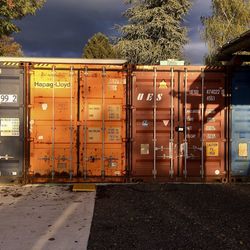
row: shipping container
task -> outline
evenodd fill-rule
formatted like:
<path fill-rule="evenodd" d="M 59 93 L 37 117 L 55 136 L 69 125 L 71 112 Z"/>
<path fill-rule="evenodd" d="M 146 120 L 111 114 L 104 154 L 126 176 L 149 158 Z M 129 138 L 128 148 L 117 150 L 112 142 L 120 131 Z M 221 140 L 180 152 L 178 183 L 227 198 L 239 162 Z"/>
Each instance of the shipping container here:
<path fill-rule="evenodd" d="M 24 148 L 24 90 L 23 86 L 24 78 L 24 70 L 19 68 L 19 63 L 13 62 L 15 63 L 0 63 L 0 177 L 7 178 L 21 178 L 23 174 Z"/>
<path fill-rule="evenodd" d="M 235 181 L 239 180 L 250 179 L 250 103 L 249 92 L 250 88 L 249 84 L 250 74 L 250 67 L 242 67 L 233 71 L 232 78 L 232 87 L 231 92 L 232 98 L 231 121 L 231 162 L 230 171 L 231 181 Z"/>
<path fill-rule="evenodd" d="M 227 115 L 226 78 L 224 69 L 210 69 L 203 67 L 189 67 L 137 66 L 133 73 L 132 90 L 132 124 L 131 128 L 132 132 L 131 146 L 132 158 L 132 165 L 131 174 L 133 179 L 146 179 L 171 180 L 175 181 L 180 180 L 188 181 L 195 180 L 199 181 L 210 180 L 226 181 L 227 177 Z"/>
<path fill-rule="evenodd" d="M 79 140 L 80 146 L 79 153 L 80 171 L 85 178 L 101 176 L 102 178 L 113 177 L 124 177 L 126 172 L 125 170 L 126 158 L 126 102 L 126 73 L 121 66 L 114 69 L 104 67 L 100 69 L 90 68 L 86 67 L 80 71 L 79 99 Z"/>
<path fill-rule="evenodd" d="M 228 175 L 229 140 L 228 135 L 237 137 L 238 119 L 232 110 L 232 133 L 228 128 L 229 121 L 228 112 L 229 108 L 226 68 L 208 68 L 200 66 L 128 66 L 125 60 L 100 60 L 41 58 L 1 58 L 0 83 L 0 120 L 1 124 L 0 155 L 0 172 L 2 176 L 14 176 L 23 177 L 24 182 L 111 182 L 118 182 L 144 180 L 169 181 L 227 181 Z M 247 131 L 242 128 L 241 141 L 231 144 L 232 171 L 234 167 L 235 151 L 239 152 L 241 162 L 247 161 L 246 153 L 248 147 L 242 137 L 247 138 Z M 242 100 L 236 94 L 233 100 Z M 236 79 L 235 87 L 239 87 Z M 231 171 L 232 177 L 236 173 Z"/>
<path fill-rule="evenodd" d="M 126 172 L 126 90 L 126 73 L 124 60 L 97 60 L 69 59 L 23 58 L 28 76 L 26 80 L 27 88 L 26 106 L 27 110 L 27 132 L 26 145 L 27 143 L 25 174 L 28 182 L 69 181 L 94 181 L 116 180 L 122 181 Z"/>

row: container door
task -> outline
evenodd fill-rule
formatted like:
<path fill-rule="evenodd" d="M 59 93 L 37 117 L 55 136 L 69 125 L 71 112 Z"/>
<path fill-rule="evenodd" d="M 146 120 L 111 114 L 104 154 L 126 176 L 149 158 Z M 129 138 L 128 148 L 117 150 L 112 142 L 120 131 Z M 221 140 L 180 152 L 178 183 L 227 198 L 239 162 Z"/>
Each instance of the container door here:
<path fill-rule="evenodd" d="M 100 177 L 104 178 L 109 177 L 120 177 L 125 175 L 125 157 L 126 111 L 125 107 L 126 103 L 126 84 L 125 77 L 121 71 L 108 71 L 104 67 L 95 70 L 86 68 L 81 73 L 80 96 L 80 151 L 79 149 L 80 166 L 79 170 L 84 178 L 92 177 Z"/>
<path fill-rule="evenodd" d="M 234 73 L 232 81 L 232 126 L 231 137 L 232 141 L 231 148 L 231 175 L 235 176 L 250 177 L 250 97 L 249 99 L 250 91 L 250 86 L 249 82 L 250 76 L 250 68 L 243 68 Z"/>
<path fill-rule="evenodd" d="M 185 179 L 191 180 L 193 178 L 199 181 L 205 178 L 212 178 L 221 179 L 225 177 L 226 140 L 225 139 L 226 132 L 225 121 L 226 104 L 225 93 L 225 74 L 221 71 L 206 71 L 202 68 L 196 67 L 177 67 L 173 68 L 165 67 L 155 67 L 151 69 L 147 67 L 139 68 L 134 72 L 133 89 L 133 113 L 132 117 L 133 131 L 132 149 L 133 153 L 132 160 L 132 176 L 137 177 L 158 179 L 162 177 L 174 180 Z"/>
<path fill-rule="evenodd" d="M 170 176 L 174 176 L 174 153 L 175 149 L 174 142 L 174 122 L 176 114 L 174 107 L 174 70 L 164 71 L 158 71 L 155 67 L 153 71 L 138 71 L 134 72 L 133 87 L 133 150 L 133 160 L 132 173 L 133 177 L 153 177 L 154 178 Z"/>
<path fill-rule="evenodd" d="M 23 70 L 11 68 L 0 68 L 0 176 L 9 176 L 18 177 L 22 176 L 24 148 L 23 135 L 24 128 L 23 123 L 23 106 Z"/>
<path fill-rule="evenodd" d="M 180 142 L 179 140 L 180 153 L 179 157 L 180 161 L 181 174 L 185 179 L 190 178 L 224 178 L 226 173 L 225 168 L 225 150 L 226 146 L 225 137 L 226 133 L 225 120 L 225 109 L 226 105 L 225 92 L 225 76 L 223 72 L 215 71 L 204 71 L 203 67 L 200 70 L 196 69 L 189 70 L 187 67 L 180 75 L 181 89 L 180 98 L 182 106 L 180 113 L 181 128 L 183 127 L 179 133 Z"/>
<path fill-rule="evenodd" d="M 78 76 L 77 71 L 74 71 L 72 67 L 68 69 L 57 69 L 49 65 L 47 69 L 35 68 L 31 71 L 30 94 L 30 142 L 30 175 L 37 177 L 49 177 L 53 179 L 55 177 L 64 177 L 71 178 L 77 175 L 77 118 Z"/>

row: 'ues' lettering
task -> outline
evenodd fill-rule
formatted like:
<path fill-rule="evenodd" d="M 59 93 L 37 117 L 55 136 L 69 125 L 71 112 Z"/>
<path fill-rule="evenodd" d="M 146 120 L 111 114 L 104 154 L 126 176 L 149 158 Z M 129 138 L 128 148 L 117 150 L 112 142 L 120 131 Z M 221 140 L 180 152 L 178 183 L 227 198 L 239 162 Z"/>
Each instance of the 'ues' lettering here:
<path fill-rule="evenodd" d="M 153 93 L 149 93 L 146 95 L 143 93 L 139 93 L 137 96 L 137 100 L 140 101 L 142 101 L 144 99 L 147 101 L 153 101 L 154 94 Z M 160 94 L 157 94 L 156 99 L 157 101 L 161 101 L 162 99 L 163 94 L 162 93 L 158 93 Z"/>

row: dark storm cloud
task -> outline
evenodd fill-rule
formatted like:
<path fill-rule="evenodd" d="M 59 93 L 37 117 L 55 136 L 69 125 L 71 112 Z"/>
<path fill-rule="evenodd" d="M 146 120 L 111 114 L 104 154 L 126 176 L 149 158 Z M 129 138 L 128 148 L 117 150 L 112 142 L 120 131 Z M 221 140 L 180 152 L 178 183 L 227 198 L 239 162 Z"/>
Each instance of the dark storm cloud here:
<path fill-rule="evenodd" d="M 188 27 L 189 31 L 189 42 L 185 47 L 185 54 L 188 60 L 189 61 L 193 64 L 199 64 L 203 63 L 203 60 L 204 56 L 207 52 L 207 48 L 203 41 L 201 39 L 201 32 L 203 28 L 201 22 L 201 16 L 209 16 L 210 12 L 210 8 L 211 2 L 210 0 L 193 0 L 192 7 L 192 8 L 189 14 L 186 18 L 185 21 L 185 25 Z"/>
<path fill-rule="evenodd" d="M 115 33 L 113 28 L 116 23 L 121 23 L 123 20 L 121 13 L 124 11 L 125 7 L 122 1 L 116 0 L 92 0 L 88 1 L 80 0 L 48 0 L 41 10 L 37 12 L 36 16 L 29 16 L 18 22 L 17 23 L 22 31 L 14 36 L 16 40 L 23 45 L 23 49 L 26 55 L 31 56 L 65 56 L 80 57 L 82 53 L 82 49 L 84 45 L 91 36 L 97 32 L 102 32 L 108 35 L 111 35 Z"/>
<path fill-rule="evenodd" d="M 81 57 L 83 47 L 89 38 L 94 34 L 100 32 L 113 36 L 116 32 L 113 27 L 117 24 L 125 23 L 127 21 L 122 16 L 122 14 L 128 6 L 124 5 L 124 0 L 47 0 L 43 8 L 37 12 L 36 16 L 29 16 L 16 23 L 21 27 L 21 32 L 15 35 L 15 39 L 22 45 L 26 56 L 75 57 Z M 185 53 L 189 61 L 196 64 L 201 63 L 206 49 L 204 43 L 200 40 L 200 36 L 199 32 L 201 28 L 200 16 L 209 14 L 210 0 L 193 0 L 193 4 L 191 12 L 185 19 L 185 24 L 189 29 L 189 37 L 190 43 L 185 46 Z"/>

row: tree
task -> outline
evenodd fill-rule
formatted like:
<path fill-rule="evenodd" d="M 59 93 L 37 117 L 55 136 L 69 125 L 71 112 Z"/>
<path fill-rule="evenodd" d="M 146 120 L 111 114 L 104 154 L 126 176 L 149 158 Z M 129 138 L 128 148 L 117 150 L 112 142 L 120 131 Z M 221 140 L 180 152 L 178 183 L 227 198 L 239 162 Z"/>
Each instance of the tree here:
<path fill-rule="evenodd" d="M 219 48 L 229 41 L 235 38 L 250 28 L 250 0 L 212 0 L 211 6 L 212 10 L 211 16 L 205 17 L 201 17 L 201 19 L 204 29 L 202 33 L 202 37 L 207 44 L 209 52 L 205 59 L 206 64 L 215 65 L 219 63 L 216 60 L 216 54 Z"/>
<path fill-rule="evenodd" d="M 45 0 L 1 0 L 0 3 L 0 36 L 5 35 L 9 35 L 13 33 L 19 31 L 19 29 L 13 21 L 18 20 L 29 14 L 34 15 L 37 9 L 41 8 Z"/>
<path fill-rule="evenodd" d="M 83 50 L 83 57 L 86 58 L 116 58 L 116 54 L 111 43 L 109 41 L 108 37 L 103 34 L 99 32 L 100 33 L 96 33 L 91 39 L 89 39 Z"/>
<path fill-rule="evenodd" d="M 4 36 L 3 35 L 0 39 L 0 56 L 9 56 L 18 57 L 23 56 L 23 54 L 22 49 L 20 44 L 16 43 L 12 37 Z"/>
<path fill-rule="evenodd" d="M 128 24 L 117 27 L 121 34 L 121 36 L 118 40 L 116 47 L 121 57 L 125 58 L 130 62 L 136 64 L 155 64 L 162 60 L 175 58 L 179 59 L 183 57 L 183 47 L 187 42 L 187 30 L 182 25 L 183 18 L 187 13 L 191 6 L 190 0 L 131 0 L 127 2 L 133 5 L 125 11 L 124 16 L 128 18 Z"/>

